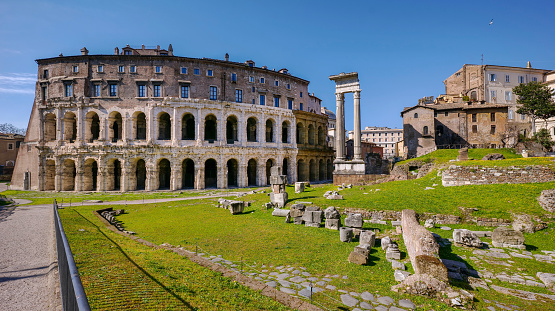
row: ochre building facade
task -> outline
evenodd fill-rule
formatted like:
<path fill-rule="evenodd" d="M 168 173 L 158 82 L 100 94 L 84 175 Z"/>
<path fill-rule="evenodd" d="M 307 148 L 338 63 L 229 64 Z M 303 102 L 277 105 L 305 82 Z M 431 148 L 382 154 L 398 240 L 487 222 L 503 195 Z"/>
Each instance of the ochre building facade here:
<path fill-rule="evenodd" d="M 253 60 L 242 63 L 229 61 L 227 53 L 224 60 L 175 57 L 171 46 L 166 50 L 158 48 L 116 48 L 113 55 L 89 55 L 85 47 L 80 55 L 37 60 L 38 74 L 35 99 L 25 140 L 19 153 L 11 185 L 12 189 L 64 191 L 103 191 L 168 190 L 264 186 L 269 184 L 270 166 L 281 166 L 290 183 L 300 180 L 321 181 L 332 179 L 333 152 L 327 145 L 327 116 L 319 113 L 321 102 L 308 94 L 309 81 L 290 75 L 287 69 L 275 70 L 255 66 Z"/>

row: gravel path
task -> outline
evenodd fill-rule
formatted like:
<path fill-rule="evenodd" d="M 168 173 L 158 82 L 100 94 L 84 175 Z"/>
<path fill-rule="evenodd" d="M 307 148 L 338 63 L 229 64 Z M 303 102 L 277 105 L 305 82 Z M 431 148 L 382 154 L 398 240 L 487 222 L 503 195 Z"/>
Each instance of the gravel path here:
<path fill-rule="evenodd" d="M 17 310 L 59 310 L 61 302 L 59 298 L 57 266 L 53 217 L 51 206 L 0 207 L 0 309 L 4 311 Z"/>

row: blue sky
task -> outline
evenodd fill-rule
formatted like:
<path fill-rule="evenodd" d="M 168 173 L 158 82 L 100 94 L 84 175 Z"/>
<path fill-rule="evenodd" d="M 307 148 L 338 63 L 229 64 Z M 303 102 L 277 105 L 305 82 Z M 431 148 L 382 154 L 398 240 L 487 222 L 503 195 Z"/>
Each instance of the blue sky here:
<path fill-rule="evenodd" d="M 555 69 L 555 24 L 553 20 L 555 1 L 344 1 L 141 1 L 52 1 L 0 0 L 0 123 L 11 123 L 19 127 L 26 127 L 32 107 L 37 68 L 35 59 L 54 57 L 60 54 L 77 56 L 84 45 L 93 54 L 113 54 L 115 47 L 148 45 L 173 46 L 175 55 L 224 59 L 225 52 L 230 54 L 230 60 L 240 62 L 251 59 L 259 66 L 265 65 L 269 68 L 288 68 L 291 74 L 312 81 L 308 89 L 323 100 L 323 105 L 335 111 L 334 85 L 327 76 L 344 72 L 358 71 L 362 90 L 361 97 L 362 126 L 402 127 L 400 112 L 404 107 L 415 105 L 419 97 L 436 96 L 444 92 L 443 80 L 467 63 L 480 64 L 482 53 L 485 64 L 524 66 L 530 60 L 534 68 Z M 352 129 L 352 96 L 346 96 L 346 129 Z"/>

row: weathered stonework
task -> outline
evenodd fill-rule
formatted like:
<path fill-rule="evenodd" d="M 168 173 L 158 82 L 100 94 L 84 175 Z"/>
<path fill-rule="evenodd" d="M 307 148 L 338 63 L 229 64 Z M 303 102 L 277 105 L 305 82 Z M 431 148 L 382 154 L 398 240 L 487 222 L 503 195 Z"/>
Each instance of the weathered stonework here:
<path fill-rule="evenodd" d="M 481 185 L 488 184 L 517 183 L 529 183 L 538 182 L 542 183 L 555 180 L 555 173 L 548 167 L 538 165 L 534 166 L 516 167 L 518 166 L 502 167 L 462 166 L 453 165 L 442 171 L 442 182 L 443 186 Z"/>

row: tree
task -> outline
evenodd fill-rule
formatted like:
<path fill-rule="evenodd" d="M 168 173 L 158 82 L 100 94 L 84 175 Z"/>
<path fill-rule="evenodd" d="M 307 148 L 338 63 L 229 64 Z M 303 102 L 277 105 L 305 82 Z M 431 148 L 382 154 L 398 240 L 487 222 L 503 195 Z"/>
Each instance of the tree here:
<path fill-rule="evenodd" d="M 547 127 L 547 120 L 551 117 L 555 117 L 555 103 L 553 99 L 555 95 L 555 91 L 547 86 L 539 82 L 533 81 L 525 84 L 521 84 L 513 88 L 513 93 L 518 96 L 517 99 L 517 104 L 522 105 L 517 111 L 517 113 L 531 116 L 533 120 L 538 119 L 544 120 L 546 129 Z"/>
<path fill-rule="evenodd" d="M 18 128 L 13 125 L 9 123 L 4 123 L 0 124 L 0 133 L 9 134 L 16 134 L 25 135 L 26 133 L 26 129 L 22 129 Z"/>

